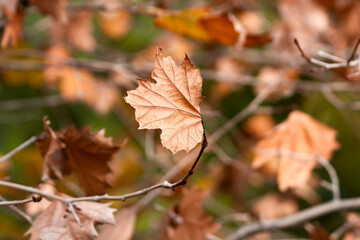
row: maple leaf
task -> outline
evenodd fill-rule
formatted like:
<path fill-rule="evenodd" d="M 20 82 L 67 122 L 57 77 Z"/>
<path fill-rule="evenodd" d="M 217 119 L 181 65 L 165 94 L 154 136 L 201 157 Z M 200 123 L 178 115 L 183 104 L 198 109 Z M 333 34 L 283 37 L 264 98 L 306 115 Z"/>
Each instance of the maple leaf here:
<path fill-rule="evenodd" d="M 280 191 L 284 191 L 290 188 L 295 188 L 305 186 L 310 179 L 312 170 L 317 164 L 316 155 L 320 155 L 327 159 L 331 158 L 333 151 L 339 148 L 339 144 L 336 140 L 336 130 L 322 124 L 308 115 L 297 110 L 295 110 L 289 114 L 288 119 L 273 129 L 261 140 L 257 143 L 256 147 L 259 151 L 268 149 L 308 154 L 309 156 L 313 155 L 313 160 L 304 160 L 289 156 L 277 156 L 266 154 L 256 154 L 252 164 L 253 168 L 259 168 L 264 166 L 270 162 L 276 161 L 278 166 L 277 171 L 277 179 Z"/>
<path fill-rule="evenodd" d="M 269 193 L 264 196 L 260 199 L 255 202 L 252 208 L 253 212 L 258 216 L 259 216 L 260 220 L 265 220 L 278 218 L 290 215 L 295 213 L 298 211 L 298 207 L 296 202 L 291 198 L 283 197 L 278 194 L 273 193 Z"/>
<path fill-rule="evenodd" d="M 30 240 L 69 240 L 90 239 L 94 236 L 97 236 L 97 232 L 94 226 L 95 223 L 99 223 L 114 224 L 115 222 L 113 215 L 115 209 L 109 208 L 109 203 L 105 204 L 90 202 L 75 202 L 75 211 L 79 218 L 82 224 L 82 227 L 78 224 L 73 214 L 68 212 L 67 207 L 64 203 L 54 200 L 48 208 L 37 217 L 30 228 L 24 235 L 32 234 Z"/>
<path fill-rule="evenodd" d="M 212 217 L 207 214 L 202 208 L 202 204 L 207 194 L 205 191 L 193 189 L 189 189 L 183 188 L 183 196 L 180 203 L 176 206 L 165 216 L 160 237 L 161 240 L 207 240 L 206 234 L 215 232 L 219 228 L 219 224 L 215 223 Z"/>
<path fill-rule="evenodd" d="M 23 31 L 22 27 L 23 25 L 25 15 L 25 11 L 23 7 L 19 4 L 17 4 L 13 13 L 7 6 L 2 6 L 2 11 L 6 19 L 6 23 L 1 41 L 1 47 L 4 48 L 11 46 L 15 46 L 22 37 Z"/>
<path fill-rule="evenodd" d="M 248 47 L 258 46 L 267 43 L 271 41 L 271 37 L 267 34 L 255 35 L 245 33 L 239 23 L 235 17 L 226 13 L 216 13 L 212 11 L 207 7 L 196 7 L 198 8 L 186 9 L 179 11 L 173 11 L 169 12 L 161 10 L 155 20 L 156 25 L 176 33 L 179 34 L 189 36 L 204 42 L 219 42 L 223 44 L 232 46 L 241 43 L 243 46 Z M 245 37 L 243 39 L 244 33 Z"/>
<path fill-rule="evenodd" d="M 63 22 L 67 22 L 67 15 L 65 10 L 65 6 L 67 2 L 67 0 L 55 0 L 51 1 L 35 0 L 30 0 L 30 4 L 31 4 L 37 8 L 41 13 L 52 16 L 54 19 Z"/>
<path fill-rule="evenodd" d="M 80 183 L 83 187 L 87 195 L 94 195 L 103 194 L 109 185 L 106 181 L 106 175 L 111 172 L 108 162 L 112 159 L 115 153 L 119 150 L 119 146 L 114 146 L 111 138 L 104 138 L 104 130 L 99 131 L 96 135 L 92 136 L 90 134 L 90 125 L 79 131 L 73 126 L 71 127 L 63 134 L 55 132 L 49 126 L 50 122 L 44 117 L 44 126 L 45 132 L 49 135 L 39 137 L 37 141 L 37 145 L 41 152 L 44 158 L 43 179 L 45 180 L 50 177 L 54 179 L 61 178 L 65 175 L 70 174 L 72 170 L 75 172 Z"/>
<path fill-rule="evenodd" d="M 199 105 L 202 99 L 201 93 L 202 89 L 202 80 L 199 69 L 194 68 L 187 54 L 181 66 L 177 66 L 170 57 L 163 57 L 162 49 L 158 48 L 154 68 L 152 72 L 152 77 L 157 83 L 146 80 L 138 80 L 139 87 L 135 90 L 127 91 L 128 95 L 125 97 L 125 101 L 135 108 L 135 117 L 139 124 L 139 129 L 151 129 L 158 128 L 162 130 L 161 139 L 163 146 L 171 150 L 174 154 L 182 149 L 188 152 L 196 146 L 202 139 L 204 130 L 202 124 Z"/>
<path fill-rule="evenodd" d="M 132 238 L 134 231 L 136 220 L 137 209 L 134 207 L 127 207 L 129 208 L 124 208 L 119 211 L 119 212 L 115 214 L 115 219 L 116 225 L 104 225 L 101 230 L 100 234 L 96 240 L 129 240 Z"/>

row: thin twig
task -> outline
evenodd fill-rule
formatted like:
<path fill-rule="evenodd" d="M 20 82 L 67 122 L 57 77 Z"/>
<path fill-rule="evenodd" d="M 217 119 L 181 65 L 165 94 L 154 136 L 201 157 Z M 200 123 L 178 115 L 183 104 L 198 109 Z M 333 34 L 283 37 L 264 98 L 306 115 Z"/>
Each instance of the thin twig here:
<path fill-rule="evenodd" d="M 290 227 L 299 225 L 299 224 L 328 214 L 345 210 L 356 209 L 360 208 L 360 198 L 353 198 L 349 199 L 336 201 L 332 201 L 325 203 L 303 210 L 298 213 L 285 217 L 273 220 L 264 221 L 251 224 L 241 227 L 235 232 L 229 235 L 225 240 L 235 240 L 244 239 L 257 233 L 268 231 L 273 231 Z"/>
<path fill-rule="evenodd" d="M 35 142 L 37 139 L 37 137 L 35 136 L 33 136 L 26 141 L 14 149 L 13 150 L 2 157 L 0 159 L 0 163 L 3 162 L 12 157 L 17 153 L 28 146 Z"/>
<path fill-rule="evenodd" d="M 82 226 L 82 224 L 78 216 L 75 211 L 74 206 L 72 203 L 68 203 L 69 210 L 73 215 L 77 223 L 81 226 Z"/>
<path fill-rule="evenodd" d="M 31 202 L 33 202 L 33 199 L 32 198 L 28 198 L 28 199 L 19 200 L 5 201 L 0 201 L 0 206 L 5 206 L 14 205 L 23 204 Z"/>
<path fill-rule="evenodd" d="M 347 61 L 348 66 L 349 65 L 351 61 L 355 56 L 357 52 L 358 47 L 360 44 L 360 38 L 359 38 L 356 44 L 355 45 L 355 46 L 350 56 Z"/>
<path fill-rule="evenodd" d="M 32 224 L 33 222 L 32 218 L 26 213 L 17 207 L 13 205 L 9 205 L 7 206 L 11 209 L 26 220 L 30 223 Z M 7 201 L 4 197 L 0 195 L 0 200 L 3 201 Z"/>
<path fill-rule="evenodd" d="M 1 101 L 0 104 L 0 110 L 7 111 L 12 111 L 27 108 L 31 108 L 52 107 L 64 104 L 64 102 L 59 95 L 54 95 L 50 96 L 39 97 L 24 99 L 20 99 L 5 101 Z"/>
<path fill-rule="evenodd" d="M 343 224 L 333 232 L 330 235 L 330 239 L 335 240 L 339 239 L 342 235 L 343 235 L 349 230 L 353 227 L 353 223 L 352 225 L 351 223 L 346 221 L 344 224 Z"/>

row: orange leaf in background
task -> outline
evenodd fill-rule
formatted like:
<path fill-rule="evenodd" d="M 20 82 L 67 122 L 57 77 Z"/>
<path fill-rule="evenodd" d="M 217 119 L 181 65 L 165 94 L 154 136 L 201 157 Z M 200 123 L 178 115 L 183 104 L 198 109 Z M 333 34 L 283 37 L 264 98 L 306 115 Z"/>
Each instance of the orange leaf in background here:
<path fill-rule="evenodd" d="M 347 222 L 352 226 L 351 231 L 345 234 L 343 240 L 356 240 L 360 238 L 360 218 L 358 214 L 358 213 L 351 212 L 347 214 L 346 219 L 347 217 Z"/>
<path fill-rule="evenodd" d="M 202 204 L 207 195 L 208 194 L 204 191 L 193 189 L 189 189 L 183 188 L 183 196 L 180 203 L 177 205 L 167 213 L 164 219 L 162 229 L 160 235 L 160 240 L 205 240 L 207 239 L 206 235 L 209 233 L 213 233 L 221 226 L 214 222 L 212 217 L 207 214 L 202 208 Z"/>
<path fill-rule="evenodd" d="M 188 57 L 186 56 L 181 66 L 177 66 L 170 57 L 163 57 L 162 49 L 158 49 L 152 76 L 156 83 L 146 80 L 142 80 L 138 79 L 139 87 L 135 90 L 127 91 L 128 95 L 125 97 L 125 101 L 135 108 L 135 113 L 136 119 L 139 123 L 139 129 L 151 129 L 160 128 L 162 131 L 160 138 L 163 146 L 171 150 L 174 154 L 179 151 L 184 150 L 188 152 L 201 142 L 203 137 L 203 128 L 199 105 L 202 99 L 201 93 L 202 89 L 202 80 L 199 69 L 194 68 Z"/>
<path fill-rule="evenodd" d="M 75 211 L 83 225 L 81 226 L 77 223 L 72 213 L 69 213 L 65 204 L 61 202 L 54 200 L 48 208 L 40 215 L 35 220 L 30 228 L 24 235 L 32 234 L 30 240 L 67 240 L 90 239 L 98 234 L 94 226 L 97 223 L 115 224 L 115 221 L 113 215 L 115 209 L 109 208 L 109 204 L 103 204 L 92 202 L 75 202 Z"/>
<path fill-rule="evenodd" d="M 301 187 L 307 184 L 311 176 L 313 168 L 318 164 L 315 159 L 316 155 L 320 155 L 329 160 L 331 158 L 333 151 L 339 148 L 339 144 L 336 140 L 336 130 L 324 125 L 306 114 L 296 110 L 289 114 L 287 120 L 277 126 L 271 131 L 261 140 L 257 143 L 256 148 L 261 151 L 266 149 L 284 151 L 307 154 L 314 154 L 314 160 L 303 160 L 287 156 L 277 156 L 257 153 L 253 161 L 252 166 L 255 168 L 259 168 L 264 166 L 269 162 L 276 161 L 278 166 L 277 171 L 277 179 L 280 191 L 284 191 L 290 188 L 294 188 Z"/>
<path fill-rule="evenodd" d="M 243 29 L 241 25 L 234 16 L 224 13 L 218 13 L 212 12 L 208 7 L 199 8 L 186 9 L 181 11 L 172 11 L 166 12 L 166 11 L 159 13 L 155 20 L 156 25 L 181 35 L 185 35 L 206 42 L 218 42 L 223 44 L 232 46 L 240 44 L 246 47 L 250 47 L 262 45 L 271 41 L 271 37 L 267 34 L 259 35 L 255 35 L 247 34 Z M 242 34 L 246 34 L 245 36 L 241 36 Z"/>
<path fill-rule="evenodd" d="M 65 6 L 67 2 L 67 0 L 54 0 L 50 1 L 38 0 L 30 0 L 30 4 L 34 6 L 43 14 L 52 16 L 55 20 L 57 20 L 61 22 L 65 22 L 68 20 L 67 15 L 65 10 Z"/>
<path fill-rule="evenodd" d="M 244 131 L 252 137 L 259 138 L 263 136 L 275 126 L 275 122 L 272 116 L 267 114 L 255 114 L 246 120 L 243 127 Z"/>
<path fill-rule="evenodd" d="M 128 208 L 124 208 L 120 210 L 121 211 L 115 214 L 115 225 L 106 225 L 102 228 L 99 237 L 95 239 L 98 240 L 129 240 L 132 238 L 134 231 L 136 220 L 137 209 L 134 207 L 130 207 Z"/>
<path fill-rule="evenodd" d="M 109 186 L 106 180 L 106 175 L 111 172 L 108 162 L 112 159 L 114 154 L 121 148 L 113 145 L 112 138 L 104 138 L 104 130 L 99 131 L 96 135 L 92 136 L 90 134 L 90 125 L 79 131 L 73 126 L 71 127 L 63 134 L 55 132 L 49 126 L 50 122 L 44 118 L 44 127 L 45 131 L 48 135 L 38 139 L 36 143 L 44 158 L 43 178 L 62 178 L 63 175 L 69 174 L 74 171 L 80 183 L 83 187 L 87 195 L 97 195 L 104 194 L 107 187 Z"/>
<path fill-rule="evenodd" d="M 112 39 L 118 39 L 126 35 L 130 29 L 131 25 L 131 14 L 127 11 L 121 10 L 119 11 L 110 11 L 102 12 L 100 13 L 99 24 L 101 29 L 107 37 L 111 38 Z"/>
<path fill-rule="evenodd" d="M 274 219 L 290 215 L 295 213 L 298 211 L 298 207 L 296 201 L 290 198 L 283 197 L 277 194 L 271 193 L 264 195 L 261 199 L 260 199 L 255 202 L 252 208 L 253 212 L 258 216 L 260 220 L 265 220 Z"/>
<path fill-rule="evenodd" d="M 3 48 L 11 47 L 17 45 L 23 34 L 23 26 L 25 14 L 25 11 L 21 4 L 17 4 L 15 9 L 14 12 L 10 10 L 7 6 L 3 6 L 2 11 L 6 19 L 6 22 L 3 34 L 2 33 L 1 46 Z"/>

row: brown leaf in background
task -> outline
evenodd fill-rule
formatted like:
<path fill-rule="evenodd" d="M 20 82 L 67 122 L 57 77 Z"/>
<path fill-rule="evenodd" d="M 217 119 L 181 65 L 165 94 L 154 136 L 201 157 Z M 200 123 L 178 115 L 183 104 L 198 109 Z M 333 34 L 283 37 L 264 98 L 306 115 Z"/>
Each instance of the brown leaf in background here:
<path fill-rule="evenodd" d="M 207 239 L 206 235 L 209 233 L 213 233 L 221 226 L 214 222 L 212 217 L 210 216 L 203 210 L 202 205 L 204 199 L 208 194 L 204 191 L 193 189 L 189 189 L 183 188 L 183 196 L 180 203 L 170 210 L 165 216 L 160 234 L 160 240 L 205 240 Z"/>
<path fill-rule="evenodd" d="M 103 204 L 92 202 L 79 202 L 75 203 L 75 210 L 83 226 L 79 226 L 72 213 L 68 213 L 67 207 L 64 203 L 54 200 L 48 208 L 40 215 L 35 220 L 30 228 L 24 235 L 32 234 L 30 240 L 69 240 L 90 239 L 97 234 L 95 227 L 94 228 L 95 223 L 99 223 L 114 224 L 115 222 L 113 215 L 115 209 L 109 208 L 109 204 Z"/>
<path fill-rule="evenodd" d="M 3 48 L 12 47 L 18 44 L 19 40 L 22 38 L 23 32 L 23 26 L 25 15 L 25 11 L 21 4 L 17 4 L 15 8 L 16 9 L 12 11 L 5 5 L 3 5 L 1 9 L 5 17 L 6 21 L 3 34 L 2 33 L 1 46 Z"/>
<path fill-rule="evenodd" d="M 218 42 L 223 44 L 232 46 L 237 45 L 248 47 L 263 45 L 271 41 L 271 37 L 267 34 L 259 35 L 255 35 L 247 34 L 235 17 L 226 13 L 217 13 L 212 11 L 207 7 L 199 7 L 197 8 L 187 9 L 179 11 L 166 11 L 159 13 L 155 20 L 156 25 L 181 35 L 185 35 L 206 42 Z"/>
<path fill-rule="evenodd" d="M 70 127 L 63 135 L 52 130 L 49 126 L 50 122 L 45 119 L 44 120 L 44 129 L 48 136 L 43 136 L 38 139 L 37 144 L 44 158 L 43 176 L 55 179 L 71 173 L 71 171 L 74 171 L 80 183 L 83 187 L 87 195 L 97 195 L 104 194 L 108 185 L 106 179 L 106 175 L 112 171 L 107 163 L 111 160 L 120 147 L 113 145 L 112 138 L 105 138 L 103 129 L 93 136 L 90 135 L 90 125 L 79 131 L 74 128 L 74 126 Z"/>
<path fill-rule="evenodd" d="M 30 4 L 34 6 L 43 14 L 52 16 L 55 20 L 62 22 L 66 22 L 68 20 L 67 15 L 65 10 L 65 6 L 67 2 L 67 0 L 54 0 L 50 1 L 38 0 L 30 0 Z"/>
<path fill-rule="evenodd" d="M 83 10 L 81 11 L 77 11 L 76 14 L 72 15 L 67 23 L 61 22 L 54 22 L 51 28 L 50 35 L 51 41 L 53 45 L 58 45 L 67 43 L 76 48 L 82 51 L 91 52 L 95 50 L 96 46 L 96 42 L 94 37 L 92 19 L 92 12 Z"/>
<path fill-rule="evenodd" d="M 100 15 L 99 22 L 99 26 L 106 36 L 112 39 L 119 39 L 125 36 L 129 31 L 131 27 L 131 15 L 128 11 L 122 10 L 118 11 L 111 11 L 101 12 Z"/>
<path fill-rule="evenodd" d="M 272 116 L 268 114 L 263 114 L 259 113 L 261 114 L 256 114 L 248 118 L 245 122 L 243 126 L 244 131 L 252 137 L 257 138 L 259 138 L 263 136 L 275 126 L 275 122 Z"/>
<path fill-rule="evenodd" d="M 331 158 L 333 151 L 339 148 L 339 144 L 336 140 L 336 130 L 324 125 L 305 113 L 295 110 L 289 114 L 287 120 L 280 124 L 271 131 L 261 140 L 257 143 L 256 148 L 261 151 L 266 149 L 283 151 L 287 151 L 306 154 L 314 154 L 314 160 L 301 160 L 293 157 L 285 156 L 277 156 L 257 153 L 251 165 L 255 168 L 259 168 L 265 165 L 270 161 L 276 161 L 278 167 L 277 170 L 277 179 L 280 191 L 284 191 L 290 188 L 294 188 L 301 187 L 307 184 L 311 176 L 313 168 L 318 164 L 315 159 L 316 155 L 320 155 L 329 160 Z"/>
<path fill-rule="evenodd" d="M 130 207 L 126 208 L 122 208 L 119 212 L 115 214 L 115 225 L 105 225 L 105 226 L 101 228 L 101 230 L 100 234 L 96 240 L 129 240 L 132 238 L 134 231 L 136 221 L 137 213 L 137 209 L 134 207 Z"/>
<path fill-rule="evenodd" d="M 53 131 L 50 126 L 50 121 L 47 120 L 47 116 L 43 118 L 44 130 L 46 135 L 42 135 L 37 139 L 36 144 L 42 155 L 44 159 L 43 164 L 43 171 L 42 178 L 44 182 L 50 178 L 54 179 L 59 178 L 61 179 L 63 176 L 71 173 L 71 169 L 68 158 L 65 151 L 66 145 L 62 140 L 62 136 L 60 134 Z"/>
<path fill-rule="evenodd" d="M 263 67 L 257 77 L 257 81 L 254 90 L 257 95 L 263 91 L 267 86 L 275 81 L 280 81 L 278 85 L 272 90 L 268 97 L 271 100 L 275 100 L 284 97 L 288 97 L 292 95 L 295 89 L 296 79 L 298 76 L 300 71 L 295 68 L 285 68 Z"/>
<path fill-rule="evenodd" d="M 65 133 L 63 139 L 66 144 L 66 150 L 70 165 L 73 171 L 75 171 L 80 183 L 83 187 L 87 195 L 99 195 L 105 193 L 106 188 L 109 186 L 106 180 L 106 175 L 111 172 L 108 162 L 113 158 L 115 153 L 121 148 L 113 145 L 112 138 L 105 138 L 104 134 L 104 130 L 99 131 L 96 135 L 92 136 L 90 134 L 90 126 L 86 127 L 79 131 L 72 125 Z"/>
<path fill-rule="evenodd" d="M 347 232 L 344 237 L 343 240 L 356 240 L 360 239 L 360 217 L 359 217 L 358 213 L 351 212 L 347 214 L 346 219 L 347 217 L 347 222 L 351 224 L 352 228 L 351 227 L 351 231 Z"/>
<path fill-rule="evenodd" d="M 138 79 L 139 87 L 135 90 L 127 91 L 128 95 L 125 97 L 125 101 L 135 108 L 135 113 L 136 119 L 139 123 L 139 129 L 150 129 L 159 128 L 162 130 L 161 139 L 163 146 L 171 150 L 174 154 L 179 151 L 184 150 L 188 152 L 195 147 L 198 143 L 202 141 L 203 133 L 203 129 L 199 106 L 202 99 L 201 93 L 202 89 L 202 80 L 199 69 L 194 68 L 187 55 L 179 68 L 170 57 L 163 57 L 162 49 L 159 49 L 155 61 L 154 69 L 152 73 L 152 77 L 157 83 L 152 83 L 151 81 Z"/>
<path fill-rule="evenodd" d="M 268 193 L 260 199 L 256 201 L 253 205 L 252 210 L 259 218 L 261 220 L 265 220 L 274 219 L 287 216 L 296 213 L 298 210 L 298 206 L 295 200 L 291 198 L 287 197 L 282 197 L 281 195 L 273 193 Z"/>

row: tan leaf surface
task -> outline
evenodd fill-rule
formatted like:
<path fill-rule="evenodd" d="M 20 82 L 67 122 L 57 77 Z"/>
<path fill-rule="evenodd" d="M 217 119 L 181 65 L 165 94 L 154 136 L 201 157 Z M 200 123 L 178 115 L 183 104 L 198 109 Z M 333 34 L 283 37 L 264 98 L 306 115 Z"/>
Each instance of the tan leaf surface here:
<path fill-rule="evenodd" d="M 25 14 L 25 11 L 21 4 L 17 4 L 14 11 L 12 11 L 5 5 L 2 6 L 2 11 L 6 19 L 6 22 L 3 34 L 2 33 L 1 46 L 2 48 L 11 47 L 17 45 L 23 34 L 23 26 Z"/>
<path fill-rule="evenodd" d="M 287 120 L 280 124 L 271 131 L 261 140 L 257 143 L 256 148 L 261 151 L 266 149 L 287 151 L 306 154 L 314 154 L 314 160 L 301 160 L 297 158 L 286 156 L 277 156 L 265 154 L 256 154 L 252 166 L 255 168 L 259 168 L 264 166 L 270 162 L 277 162 L 277 179 L 280 191 L 284 191 L 290 188 L 294 188 L 301 187 L 307 184 L 310 179 L 313 169 L 317 164 L 315 157 L 315 155 L 320 155 L 327 159 L 331 158 L 333 151 L 339 148 L 339 144 L 336 140 L 336 130 L 324 125 L 306 114 L 296 110 L 289 114 Z"/>
<path fill-rule="evenodd" d="M 42 198 L 41 202 L 31 202 L 27 204 L 26 205 L 26 211 L 29 215 L 33 216 L 45 210 L 51 205 L 51 201 L 47 200 L 46 198 Z M 47 193 L 55 195 L 57 192 L 56 188 L 51 184 L 47 183 L 43 183 L 38 186 L 38 189 Z"/>
<path fill-rule="evenodd" d="M 193 189 L 183 189 L 183 196 L 180 203 L 177 205 L 166 214 L 161 231 L 160 236 L 160 240 L 205 240 L 207 239 L 206 235 L 209 233 L 213 233 L 221 226 L 214 222 L 212 217 L 210 216 L 203 210 L 202 205 L 204 199 L 208 194 L 204 191 Z"/>
<path fill-rule="evenodd" d="M 131 207 L 127 208 L 124 208 L 120 210 L 121 211 L 115 214 L 115 226 L 113 225 L 106 225 L 102 228 L 99 237 L 95 239 L 98 240 L 129 240 L 132 238 L 134 231 L 136 220 L 137 215 L 137 211 L 135 207 Z"/>
<path fill-rule="evenodd" d="M 198 8 L 186 9 L 179 11 L 166 11 L 159 13 L 155 20 L 156 25 L 181 35 L 185 35 L 206 42 L 218 42 L 227 45 L 232 45 L 232 46 L 240 44 L 246 47 L 258 46 L 267 43 L 271 41 L 271 37 L 267 34 L 259 35 L 246 34 L 242 29 L 239 22 L 237 22 L 236 18 L 225 13 L 217 13 L 212 11 L 207 7 L 196 7 Z"/>
<path fill-rule="evenodd" d="M 298 207 L 296 202 L 294 199 L 280 196 L 279 194 L 269 193 L 260 199 L 255 202 L 252 208 L 253 212 L 258 216 L 260 220 L 263 220 L 274 219 L 290 215 L 295 213 L 298 211 Z"/>
<path fill-rule="evenodd" d="M 67 240 L 92 239 L 93 236 L 97 236 L 97 232 L 94 226 L 95 223 L 101 223 L 114 224 L 115 222 L 113 215 L 115 209 L 109 208 L 109 204 L 103 204 L 92 202 L 79 202 L 75 203 L 75 210 L 83 226 L 79 225 L 72 214 L 68 212 L 67 207 L 64 203 L 57 201 L 52 201 L 51 205 L 40 215 L 36 219 L 30 228 L 24 235 L 32 234 L 30 240 Z"/>
<path fill-rule="evenodd" d="M 106 175 L 111 172 L 108 162 L 112 159 L 114 155 L 120 148 L 120 147 L 113 145 L 112 138 L 104 138 L 104 130 L 99 131 L 95 136 L 90 135 L 90 126 L 86 127 L 80 131 L 76 130 L 74 126 L 71 127 L 63 134 L 54 131 L 49 127 L 50 122 L 44 119 L 44 128 L 48 135 L 38 139 L 37 144 L 44 158 L 44 163 L 43 174 L 44 178 L 60 178 L 64 175 L 70 174 L 72 170 L 75 172 L 80 183 L 83 187 L 87 195 L 95 195 L 104 194 L 108 186 L 109 186 L 106 180 Z"/>
<path fill-rule="evenodd" d="M 202 89 L 202 80 L 199 69 L 194 68 L 188 57 L 186 56 L 181 66 L 177 66 L 170 57 L 164 57 L 161 49 L 158 49 L 152 76 L 156 83 L 146 80 L 142 80 L 138 79 L 139 86 L 136 90 L 128 91 L 128 95 L 124 100 L 135 108 L 135 115 L 136 119 L 139 123 L 139 129 L 152 129 L 159 128 L 162 130 L 161 139 L 163 146 L 171 150 L 174 154 L 179 151 L 184 150 L 188 152 L 195 147 L 198 143 L 202 141 L 203 133 L 203 129 L 199 105 L 202 99 L 201 93 Z"/>
<path fill-rule="evenodd" d="M 50 1 L 38 0 L 30 0 L 31 5 L 35 6 L 41 13 L 52 16 L 54 19 L 62 22 L 66 22 L 68 19 L 67 20 L 67 15 L 65 10 L 65 6 L 67 2 L 67 0 L 54 0 Z"/>

